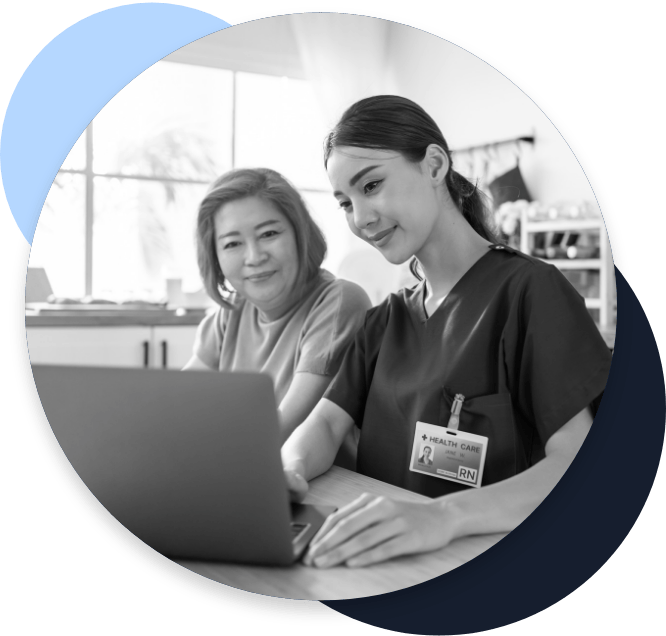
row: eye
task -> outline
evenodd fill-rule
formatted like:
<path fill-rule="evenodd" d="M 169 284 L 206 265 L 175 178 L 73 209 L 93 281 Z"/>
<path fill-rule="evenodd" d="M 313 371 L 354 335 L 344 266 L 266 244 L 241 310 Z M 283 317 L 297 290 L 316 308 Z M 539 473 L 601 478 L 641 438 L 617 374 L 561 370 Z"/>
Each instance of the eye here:
<path fill-rule="evenodd" d="M 376 181 L 371 181 L 364 185 L 364 193 L 369 194 L 373 192 L 382 182 L 382 180 L 374 180 Z"/>
<path fill-rule="evenodd" d="M 222 249 L 225 250 L 232 249 L 240 245 L 240 242 L 236 241 L 231 241 L 227 243 L 225 243 L 222 247 Z"/>
<path fill-rule="evenodd" d="M 267 230 L 260 235 L 260 238 L 271 238 L 280 234 L 281 234 L 281 232 L 274 230 Z"/>
<path fill-rule="evenodd" d="M 339 205 L 339 207 L 345 211 L 345 212 L 349 212 L 350 211 L 352 206 L 350 201 L 338 201 Z"/>

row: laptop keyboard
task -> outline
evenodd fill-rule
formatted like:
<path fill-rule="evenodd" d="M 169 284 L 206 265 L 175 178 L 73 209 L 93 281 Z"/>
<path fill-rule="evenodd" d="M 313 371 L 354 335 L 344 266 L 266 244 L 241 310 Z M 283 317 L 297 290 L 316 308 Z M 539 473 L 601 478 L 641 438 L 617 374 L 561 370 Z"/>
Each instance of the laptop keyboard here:
<path fill-rule="evenodd" d="M 291 522 L 291 527 L 292 543 L 296 543 L 303 533 L 307 531 L 311 524 L 307 523 Z"/>

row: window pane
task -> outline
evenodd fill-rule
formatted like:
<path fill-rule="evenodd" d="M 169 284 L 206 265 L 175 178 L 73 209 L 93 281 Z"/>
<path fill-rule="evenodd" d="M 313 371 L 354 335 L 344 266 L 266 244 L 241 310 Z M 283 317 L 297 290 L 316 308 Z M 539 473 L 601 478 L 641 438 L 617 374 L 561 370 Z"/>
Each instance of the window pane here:
<path fill-rule="evenodd" d="M 195 224 L 198 205 L 205 193 L 206 185 L 97 177 L 94 181 L 93 268 L 93 295 L 119 301 L 135 299 L 158 301 L 166 299 L 166 278 L 181 278 L 185 290 L 195 290 L 201 287 L 197 266 L 195 247 Z"/>
<path fill-rule="evenodd" d="M 262 166 L 275 169 L 301 188 L 326 189 L 330 187 L 323 165 L 323 140 L 328 130 L 321 115 L 311 86 L 306 81 L 245 73 L 237 73 L 236 87 L 237 93 L 236 126 L 236 167 Z"/>
<path fill-rule="evenodd" d="M 95 173 L 151 176 L 192 179 L 209 181 L 231 167 L 232 75 L 231 71 L 166 62 L 158 62 L 135 79 L 114 97 L 95 118 L 93 126 L 94 169 Z"/>
<path fill-rule="evenodd" d="M 77 170 L 83 171 L 85 168 L 85 163 L 86 159 L 85 154 L 86 149 L 85 142 L 86 132 L 84 131 L 76 142 L 68 155 L 62 165 L 62 169 Z"/>
<path fill-rule="evenodd" d="M 55 295 L 61 297 L 82 297 L 85 293 L 85 179 L 83 175 L 63 173 L 58 173 L 47 197 L 39 219 L 32 245 L 29 266 L 45 268 Z"/>
<path fill-rule="evenodd" d="M 326 237 L 327 245 L 327 254 L 322 266 L 337 275 L 340 265 L 345 257 L 355 246 L 355 242 L 362 243 L 359 239 L 352 234 L 346 222 L 345 213 L 341 209 L 331 193 L 301 192 L 310 213 L 315 221 Z"/>

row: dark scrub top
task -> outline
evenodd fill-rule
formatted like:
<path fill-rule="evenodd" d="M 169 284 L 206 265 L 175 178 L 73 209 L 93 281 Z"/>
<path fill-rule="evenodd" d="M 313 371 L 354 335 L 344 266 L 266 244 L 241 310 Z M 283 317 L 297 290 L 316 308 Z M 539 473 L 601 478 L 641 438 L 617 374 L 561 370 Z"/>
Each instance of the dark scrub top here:
<path fill-rule="evenodd" d="M 482 485 L 492 484 L 523 471 L 543 458 L 545 445 L 550 436 L 603 393 L 612 357 L 585 306 L 583 299 L 557 268 L 504 246 L 493 245 L 463 276 L 429 319 L 424 310 L 425 282 L 391 295 L 380 305 L 370 310 L 346 355 L 339 372 L 324 396 L 344 409 L 361 429 L 357 465 L 359 473 L 435 498 L 468 487 L 409 470 L 416 421 L 446 426 L 455 393 L 465 396 L 458 429 L 489 438 Z"/>

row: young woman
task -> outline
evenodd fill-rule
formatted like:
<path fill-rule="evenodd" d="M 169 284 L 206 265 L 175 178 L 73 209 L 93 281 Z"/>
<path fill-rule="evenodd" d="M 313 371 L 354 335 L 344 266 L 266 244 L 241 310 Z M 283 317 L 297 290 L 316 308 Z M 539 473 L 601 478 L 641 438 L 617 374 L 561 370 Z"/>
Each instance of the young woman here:
<path fill-rule="evenodd" d="M 354 425 L 360 428 L 358 472 L 434 498 L 427 504 L 408 503 L 365 495 L 330 517 L 311 546 L 304 562 L 324 567 L 343 563 L 357 567 L 404 554 L 436 549 L 463 535 L 511 531 L 537 507 L 564 473 L 583 442 L 591 424 L 594 408 L 605 386 L 611 357 L 581 298 L 555 267 L 498 244 L 487 224 L 483 202 L 475 187 L 453 170 L 449 148 L 436 123 L 416 104 L 400 97 L 380 96 L 363 100 L 349 108 L 325 142 L 325 162 L 334 193 L 354 234 L 374 246 L 393 264 L 411 261 L 421 283 L 391 296 L 379 306 L 370 310 L 336 377 L 313 412 L 283 447 L 284 470 L 295 498 L 307 491 L 307 481 L 329 469 L 341 440 Z M 425 441 L 434 448 L 432 468 L 417 465 Z M 469 465 L 469 451 L 482 454 L 482 445 L 469 441 L 470 433 L 485 441 L 485 460 Z M 464 470 L 439 470 L 449 450 Z M 463 462 L 447 430 L 457 435 L 468 456 Z M 480 489 L 464 485 L 473 481 L 483 471 Z"/>
<path fill-rule="evenodd" d="M 240 169 L 227 173 L 214 182 L 200 205 L 197 224 L 198 263 L 207 292 L 221 307 L 205 318 L 199 327 L 192 357 L 184 369 L 211 369 L 223 371 L 259 371 L 267 373 L 273 378 L 284 440 L 303 421 L 320 398 L 340 365 L 342 357 L 370 304 L 366 293 L 354 283 L 337 279 L 320 267 L 326 251 L 325 239 L 309 214 L 301 197 L 291 184 L 278 173 L 268 169 Z"/>

